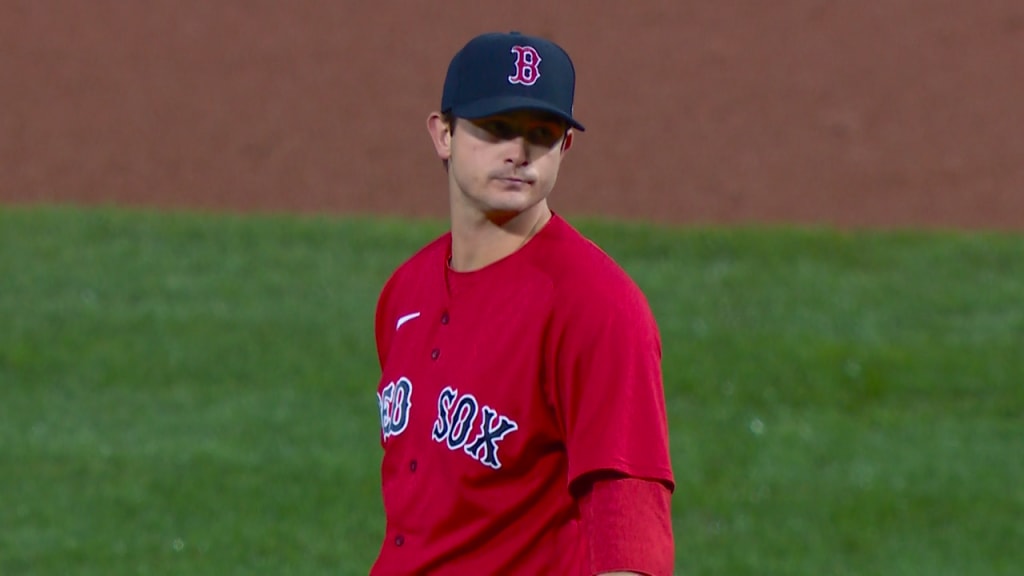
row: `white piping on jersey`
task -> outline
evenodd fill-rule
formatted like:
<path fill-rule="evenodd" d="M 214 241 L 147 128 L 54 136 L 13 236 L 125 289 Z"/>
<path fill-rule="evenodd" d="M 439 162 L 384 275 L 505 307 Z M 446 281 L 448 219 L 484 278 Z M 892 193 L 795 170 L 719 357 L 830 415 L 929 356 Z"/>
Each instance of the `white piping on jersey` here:
<path fill-rule="evenodd" d="M 420 316 L 421 312 L 416 312 L 407 314 L 398 318 L 395 329 L 396 331 L 405 323 Z"/>

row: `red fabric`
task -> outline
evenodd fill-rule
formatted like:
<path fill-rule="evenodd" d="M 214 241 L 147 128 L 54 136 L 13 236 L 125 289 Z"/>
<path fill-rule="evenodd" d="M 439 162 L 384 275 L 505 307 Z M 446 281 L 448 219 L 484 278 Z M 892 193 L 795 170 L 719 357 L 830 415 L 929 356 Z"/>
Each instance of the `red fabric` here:
<path fill-rule="evenodd" d="M 382 371 L 377 393 L 381 419 L 382 495 L 387 520 L 386 535 L 371 575 L 412 574 L 587 574 L 588 558 L 577 499 L 568 486 L 583 486 L 577 480 L 600 470 L 672 484 L 657 327 L 642 292 L 608 256 L 556 215 L 527 245 L 504 259 L 474 272 L 458 273 L 446 268 L 452 238 L 446 234 L 401 265 L 383 289 L 376 315 L 376 336 Z"/>
<path fill-rule="evenodd" d="M 580 499 L 580 506 L 583 532 L 589 552 L 591 574 L 619 571 L 630 571 L 651 576 L 670 576 L 674 569 L 674 543 L 671 520 L 671 493 L 663 483 L 631 478 L 616 478 L 595 481 L 588 492 Z"/>

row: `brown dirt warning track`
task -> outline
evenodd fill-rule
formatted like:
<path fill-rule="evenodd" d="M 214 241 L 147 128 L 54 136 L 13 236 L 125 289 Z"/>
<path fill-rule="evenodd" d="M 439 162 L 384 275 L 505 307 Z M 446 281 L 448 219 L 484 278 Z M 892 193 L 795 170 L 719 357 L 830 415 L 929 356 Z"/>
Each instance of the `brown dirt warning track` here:
<path fill-rule="evenodd" d="M 552 204 L 561 212 L 698 224 L 763 223 L 825 224 L 846 227 L 926 227 L 1024 229 L 1024 4 L 1018 0 L 888 0 L 882 3 L 811 0 L 686 2 L 675 0 L 622 1 L 384 2 L 209 0 L 0 0 L 0 202 L 110 203 L 189 209 L 444 215 L 443 176 L 424 129 L 426 115 L 437 106 L 448 58 L 478 32 L 514 29 L 547 36 L 567 47 L 578 67 L 577 115 L 587 127 L 567 159 Z"/>

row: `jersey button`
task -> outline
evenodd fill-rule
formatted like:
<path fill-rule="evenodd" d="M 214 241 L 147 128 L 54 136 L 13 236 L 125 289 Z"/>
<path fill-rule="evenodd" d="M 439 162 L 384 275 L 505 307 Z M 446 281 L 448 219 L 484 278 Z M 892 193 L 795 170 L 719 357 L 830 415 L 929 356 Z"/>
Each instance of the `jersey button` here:
<path fill-rule="evenodd" d="M 436 348 L 434 349 L 433 349 L 431 353 L 431 357 L 433 360 L 437 360 L 439 358 L 440 354 L 440 350 Z"/>
<path fill-rule="evenodd" d="M 403 535 L 397 535 L 394 540 L 394 545 L 400 547 L 404 545 L 405 540 Z"/>
<path fill-rule="evenodd" d="M 449 316 L 448 312 L 443 312 L 441 316 L 441 324 L 446 325 L 449 323 Z"/>
<path fill-rule="evenodd" d="M 415 460 L 411 460 L 409 464 L 409 471 L 415 473 L 418 467 L 418 462 Z"/>

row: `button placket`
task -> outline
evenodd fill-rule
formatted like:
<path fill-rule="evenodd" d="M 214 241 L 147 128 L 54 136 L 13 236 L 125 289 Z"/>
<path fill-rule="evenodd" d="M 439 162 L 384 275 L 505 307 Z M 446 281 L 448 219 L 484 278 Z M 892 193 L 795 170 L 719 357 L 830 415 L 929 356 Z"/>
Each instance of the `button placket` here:
<path fill-rule="evenodd" d="M 447 309 L 443 309 L 441 313 L 440 318 L 440 325 L 448 325 L 450 321 L 449 313 Z M 439 359 L 441 352 L 439 347 L 434 347 L 431 352 L 431 359 L 435 361 Z"/>

